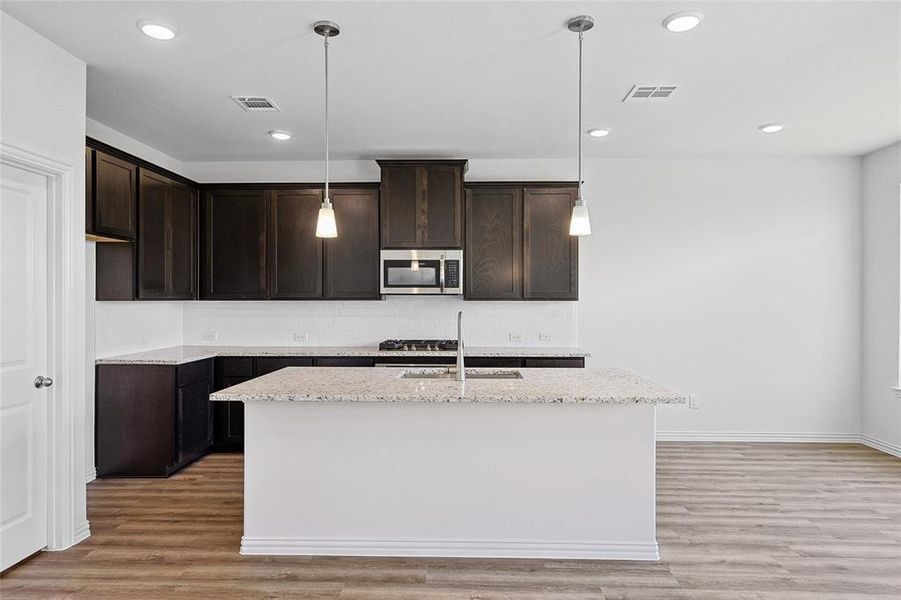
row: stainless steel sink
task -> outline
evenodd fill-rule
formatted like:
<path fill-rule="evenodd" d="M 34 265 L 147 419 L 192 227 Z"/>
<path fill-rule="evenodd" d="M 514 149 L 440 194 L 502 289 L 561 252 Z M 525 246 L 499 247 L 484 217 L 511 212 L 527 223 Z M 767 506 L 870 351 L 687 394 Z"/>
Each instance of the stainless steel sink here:
<path fill-rule="evenodd" d="M 466 379 L 490 379 L 499 380 L 522 379 L 522 375 L 520 371 L 516 370 L 498 370 L 494 371 L 488 370 L 474 370 L 466 369 L 465 372 Z M 402 374 L 401 378 L 408 379 L 446 379 L 450 380 L 455 379 L 456 375 L 455 371 L 432 370 L 426 371 L 407 371 Z"/>

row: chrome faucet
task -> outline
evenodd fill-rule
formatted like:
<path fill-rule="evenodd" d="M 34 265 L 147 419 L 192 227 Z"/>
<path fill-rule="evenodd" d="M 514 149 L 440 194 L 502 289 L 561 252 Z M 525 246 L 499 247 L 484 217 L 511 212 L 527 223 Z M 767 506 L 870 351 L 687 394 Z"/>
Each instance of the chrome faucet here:
<path fill-rule="evenodd" d="M 465 381 L 464 352 L 463 318 L 463 312 L 462 310 L 458 312 L 457 319 L 457 330 L 458 335 L 457 342 L 456 379 L 458 381 Z"/>

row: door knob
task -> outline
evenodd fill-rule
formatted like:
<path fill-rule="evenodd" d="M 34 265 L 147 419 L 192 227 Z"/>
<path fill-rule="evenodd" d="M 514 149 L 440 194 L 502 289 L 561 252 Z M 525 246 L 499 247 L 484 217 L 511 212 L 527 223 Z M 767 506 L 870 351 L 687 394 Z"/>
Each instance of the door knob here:
<path fill-rule="evenodd" d="M 53 385 L 53 379 L 49 377 L 37 376 L 34 381 L 34 388 L 40 388 L 49 387 Z"/>

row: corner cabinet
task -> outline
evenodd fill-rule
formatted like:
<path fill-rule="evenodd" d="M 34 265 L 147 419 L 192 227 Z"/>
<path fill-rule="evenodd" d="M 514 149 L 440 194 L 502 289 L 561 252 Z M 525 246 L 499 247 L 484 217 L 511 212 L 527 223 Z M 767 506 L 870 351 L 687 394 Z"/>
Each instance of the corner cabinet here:
<path fill-rule="evenodd" d="M 472 183 L 467 186 L 465 209 L 466 224 L 465 273 L 465 299 L 470 300 L 578 300 L 578 238 L 569 235 L 569 222 L 576 195 L 575 184 Z"/>
<path fill-rule="evenodd" d="M 213 360 L 209 359 L 176 366 L 170 365 L 103 364 L 96 366 L 96 453 L 97 475 L 103 477 L 166 477 L 207 453 L 212 444 L 213 422 L 209 399 L 213 384 Z"/>
<path fill-rule="evenodd" d="M 267 284 L 267 261 L 266 235 L 267 225 L 266 194 L 264 190 L 243 189 L 206 191 L 203 201 L 201 253 L 201 299 L 218 300 L 265 299 Z"/>
<path fill-rule="evenodd" d="M 463 241 L 462 215 L 463 199 L 463 180 L 467 160 L 441 160 L 425 161 L 403 160 L 378 160 L 381 170 L 380 202 L 381 210 L 381 248 L 461 248 Z"/>
<path fill-rule="evenodd" d="M 141 299 L 154 299 L 189 300 L 196 298 L 196 268 L 197 190 L 161 175 L 142 169 L 140 173 L 137 251 L 137 297 Z"/>

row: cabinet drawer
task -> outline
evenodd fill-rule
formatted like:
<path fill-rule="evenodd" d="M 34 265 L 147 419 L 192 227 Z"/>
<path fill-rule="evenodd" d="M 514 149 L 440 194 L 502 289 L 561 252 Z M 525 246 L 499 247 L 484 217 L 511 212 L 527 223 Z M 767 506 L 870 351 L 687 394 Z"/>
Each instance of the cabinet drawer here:
<path fill-rule="evenodd" d="M 254 371 L 254 359 L 250 357 L 224 357 L 218 359 L 217 370 L 220 377 L 253 377 Z"/>
<path fill-rule="evenodd" d="M 523 360 L 518 358 L 490 357 L 474 357 L 470 358 L 465 358 L 465 367 L 498 368 L 517 368 L 523 366 Z"/>
<path fill-rule="evenodd" d="M 525 358 L 525 368 L 584 368 L 584 357 L 575 357 L 573 358 Z"/>
<path fill-rule="evenodd" d="M 181 365 L 177 367 L 177 387 L 183 387 L 202 381 L 210 381 L 212 378 L 212 360 L 206 359 Z"/>
<path fill-rule="evenodd" d="M 315 359 L 314 364 L 318 367 L 372 367 L 374 362 L 372 358 L 364 357 L 321 357 Z"/>
<path fill-rule="evenodd" d="M 258 376 L 264 375 L 286 367 L 292 367 L 313 366 L 313 359 L 309 357 L 278 357 L 276 358 L 257 358 L 255 375 Z"/>

